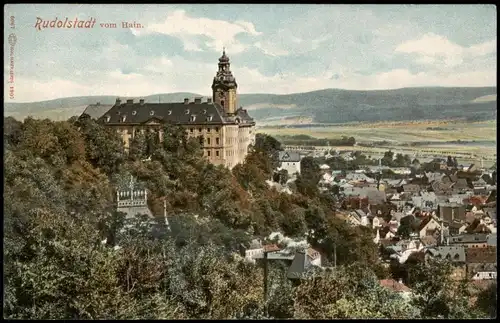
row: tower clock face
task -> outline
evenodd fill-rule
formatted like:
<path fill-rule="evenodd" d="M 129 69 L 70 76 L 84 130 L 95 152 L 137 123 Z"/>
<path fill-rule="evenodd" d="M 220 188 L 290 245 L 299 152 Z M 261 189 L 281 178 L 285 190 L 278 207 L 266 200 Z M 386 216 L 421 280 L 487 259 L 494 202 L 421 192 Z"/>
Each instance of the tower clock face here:
<path fill-rule="evenodd" d="M 220 91 L 219 93 L 219 97 L 222 98 L 224 98 L 224 92 Z"/>

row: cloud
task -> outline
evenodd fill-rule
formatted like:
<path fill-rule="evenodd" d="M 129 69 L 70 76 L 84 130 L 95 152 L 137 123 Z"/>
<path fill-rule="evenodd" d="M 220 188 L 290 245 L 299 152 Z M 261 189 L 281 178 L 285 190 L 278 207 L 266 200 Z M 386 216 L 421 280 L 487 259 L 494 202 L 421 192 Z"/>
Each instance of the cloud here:
<path fill-rule="evenodd" d="M 240 53 L 247 47 L 234 37 L 239 34 L 248 34 L 254 36 L 258 36 L 262 33 L 257 32 L 253 23 L 239 20 L 234 22 L 235 23 L 222 20 L 216 20 L 202 17 L 196 18 L 188 16 L 184 10 L 176 10 L 167 16 L 164 22 L 155 24 L 148 25 L 146 30 L 132 29 L 133 35 L 146 35 L 152 33 L 158 33 L 179 38 L 184 44 L 185 51 L 201 51 L 200 45 L 202 44 L 215 51 L 221 51 L 223 46 L 231 48 L 231 53 Z"/>
<path fill-rule="evenodd" d="M 462 46 L 452 42 L 445 37 L 431 33 L 429 33 L 417 39 L 406 41 L 396 47 L 395 52 L 417 55 L 417 62 L 425 64 L 444 64 L 445 67 L 454 67 L 462 64 L 464 60 L 486 55 L 496 52 L 496 40 L 494 40 L 474 45 L 468 47 Z"/>

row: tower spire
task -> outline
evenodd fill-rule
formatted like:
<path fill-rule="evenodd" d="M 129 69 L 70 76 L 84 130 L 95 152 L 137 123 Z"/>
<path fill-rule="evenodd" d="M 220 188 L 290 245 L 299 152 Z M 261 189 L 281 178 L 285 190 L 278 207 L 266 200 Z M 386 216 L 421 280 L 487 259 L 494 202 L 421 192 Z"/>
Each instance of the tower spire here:
<path fill-rule="evenodd" d="M 223 55 L 225 55 L 225 45 L 223 48 Z"/>

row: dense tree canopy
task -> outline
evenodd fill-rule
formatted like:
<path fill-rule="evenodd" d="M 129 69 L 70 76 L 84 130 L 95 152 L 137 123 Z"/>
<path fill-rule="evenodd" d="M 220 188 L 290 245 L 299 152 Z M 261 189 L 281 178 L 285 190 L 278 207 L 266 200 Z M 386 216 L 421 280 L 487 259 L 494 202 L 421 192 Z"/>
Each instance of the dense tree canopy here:
<path fill-rule="evenodd" d="M 313 160 L 306 161 L 296 192 L 290 195 L 270 187 L 266 181 L 271 180 L 281 146 L 274 138 L 260 134 L 244 162 L 231 170 L 210 164 L 203 158 L 199 142 L 189 138 L 181 127 L 165 125 L 163 141 L 148 133 L 135 136 L 127 154 L 117 133 L 89 119 L 57 122 L 29 118 L 21 122 L 6 117 L 4 131 L 5 155 L 4 182 L 4 317 L 10 319 L 168 319 L 307 318 L 362 318 L 381 317 L 402 318 L 413 317 L 411 309 L 395 294 L 380 287 L 373 272 L 379 265 L 376 246 L 372 243 L 372 232 L 365 228 L 353 228 L 337 217 L 332 197 L 317 190 L 318 164 Z M 269 279 L 270 290 L 267 304 L 263 300 L 263 271 L 260 266 L 245 262 L 236 254 L 240 245 L 249 242 L 254 235 L 264 236 L 274 231 L 280 231 L 290 236 L 305 238 L 326 257 L 326 262 L 338 264 L 338 273 L 320 273 L 296 287 L 286 277 L 286 269 L 271 268 Z M 147 187 L 149 207 L 157 218 L 152 223 L 142 218 L 125 221 L 124 214 L 116 212 L 114 197 L 117 186 L 132 176 Z M 167 205 L 170 230 L 164 230 L 163 203 Z"/>

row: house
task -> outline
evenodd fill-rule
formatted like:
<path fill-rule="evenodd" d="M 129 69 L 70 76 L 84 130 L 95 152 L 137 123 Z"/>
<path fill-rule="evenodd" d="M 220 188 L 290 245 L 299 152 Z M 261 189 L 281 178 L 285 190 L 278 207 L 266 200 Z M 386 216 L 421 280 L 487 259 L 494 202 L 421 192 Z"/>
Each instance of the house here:
<path fill-rule="evenodd" d="M 301 157 L 299 153 L 298 152 L 286 151 L 280 151 L 279 153 L 278 160 L 280 164 L 278 170 L 286 170 L 290 176 L 294 174 L 300 174 L 300 165 Z"/>
<path fill-rule="evenodd" d="M 258 256 L 262 255 L 264 250 L 261 241 L 257 239 L 253 239 L 248 246 L 242 245 L 240 247 L 240 252 L 241 256 L 248 260 L 250 260 L 254 261 L 254 259 Z"/>
<path fill-rule="evenodd" d="M 473 187 L 468 184 L 466 179 L 464 178 L 458 178 L 456 182 L 452 183 L 451 187 L 453 192 L 464 192 L 470 189 L 473 189 Z"/>
<path fill-rule="evenodd" d="M 473 275 L 471 279 L 474 280 L 496 280 L 497 278 L 497 272 L 495 271 L 479 271 L 474 274 L 471 275 Z"/>
<path fill-rule="evenodd" d="M 321 262 L 321 258 L 319 252 L 318 252 L 310 248 L 306 250 L 296 252 L 291 265 L 288 270 L 287 274 L 287 278 L 293 280 L 300 279 L 304 273 L 306 273 L 311 267 L 316 266 L 320 266 Z"/>
<path fill-rule="evenodd" d="M 420 191 L 420 186 L 416 184 L 405 184 L 407 185 L 403 185 L 403 190 L 405 193 L 416 194 Z"/>
<path fill-rule="evenodd" d="M 366 174 L 362 173 L 351 172 L 351 173 L 346 174 L 346 180 L 350 182 L 361 182 L 363 181 L 369 183 L 375 183 L 375 180 L 372 178 L 367 176 Z"/>
<path fill-rule="evenodd" d="M 458 221 L 455 220 L 450 223 L 446 222 L 443 221 L 443 223 L 448 229 L 449 234 L 452 235 L 457 235 L 461 234 L 466 231 L 467 225 L 465 223 Z"/>
<path fill-rule="evenodd" d="M 321 166 L 319 167 L 322 172 L 324 173 L 329 171 L 330 170 L 330 166 L 329 166 L 326 164 L 321 164 L 323 165 L 319 165 Z"/>
<path fill-rule="evenodd" d="M 369 223 L 368 219 L 368 215 L 362 210 L 360 209 L 356 209 L 356 210 L 349 212 L 348 218 L 347 220 L 351 225 L 356 226 L 362 225 L 363 226 L 367 226 Z"/>
<path fill-rule="evenodd" d="M 431 187 L 433 191 L 434 191 L 436 195 L 442 195 L 451 194 L 452 190 L 452 183 L 445 183 L 441 181 L 435 181 L 431 183 Z"/>
<path fill-rule="evenodd" d="M 394 167 L 392 168 L 391 169 L 393 173 L 400 175 L 410 175 L 412 171 L 411 172 L 411 168 L 403 167 Z"/>
<path fill-rule="evenodd" d="M 492 272 L 497 272 L 497 266 L 496 247 L 487 247 L 485 248 L 467 248 L 465 253 L 466 257 L 467 272 L 469 275 L 469 277 L 474 277 L 477 273 Z M 481 277 L 485 274 L 480 274 Z"/>
<path fill-rule="evenodd" d="M 488 234 L 466 234 L 466 233 L 461 235 L 455 236 L 451 236 L 448 241 L 449 245 L 461 245 L 465 247 L 466 248 L 484 248 L 488 246 Z"/>
<path fill-rule="evenodd" d="M 384 280 L 379 280 L 379 285 L 401 295 L 405 298 L 407 298 L 411 297 L 411 289 L 404 284 L 403 284 L 401 278 L 397 281 L 393 279 L 382 279 Z"/>
<path fill-rule="evenodd" d="M 427 178 L 429 183 L 431 183 L 437 181 L 441 181 L 441 180 L 444 176 L 444 174 L 437 172 L 427 172 L 429 173 L 425 173 L 425 177 Z"/>
<path fill-rule="evenodd" d="M 420 239 L 426 236 L 433 236 L 436 232 L 441 230 L 441 225 L 431 216 L 427 216 L 427 217 L 423 219 L 420 223 L 418 229 Z"/>
<path fill-rule="evenodd" d="M 438 247 L 429 248 L 425 250 L 425 256 L 426 262 L 429 258 L 442 259 L 447 259 L 455 265 L 460 266 L 465 266 L 466 260 L 465 247 L 461 246 L 436 246 Z"/>
<path fill-rule="evenodd" d="M 439 216 L 442 220 L 447 222 L 449 223 L 453 222 L 453 220 L 465 221 L 466 212 L 466 208 L 465 205 L 463 205 L 447 203 L 448 204 L 440 204 L 439 203 L 437 212 Z"/>
<path fill-rule="evenodd" d="M 488 234 L 492 233 L 492 231 L 488 226 L 482 219 L 476 218 L 465 230 L 467 234 L 483 233 Z"/>
<path fill-rule="evenodd" d="M 416 196 L 412 196 L 411 199 L 413 205 L 423 211 L 431 211 L 436 210 L 438 205 L 436 196 L 431 191 L 432 195 L 426 192 L 421 192 L 426 195 Z"/>
<path fill-rule="evenodd" d="M 437 246 L 438 242 L 438 241 L 435 237 L 431 235 L 428 235 L 426 236 L 420 238 L 421 245 L 422 243 L 423 248 L 427 248 Z"/>

